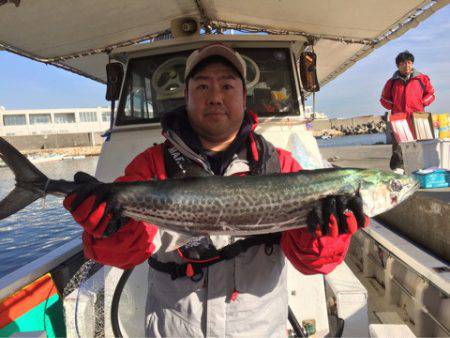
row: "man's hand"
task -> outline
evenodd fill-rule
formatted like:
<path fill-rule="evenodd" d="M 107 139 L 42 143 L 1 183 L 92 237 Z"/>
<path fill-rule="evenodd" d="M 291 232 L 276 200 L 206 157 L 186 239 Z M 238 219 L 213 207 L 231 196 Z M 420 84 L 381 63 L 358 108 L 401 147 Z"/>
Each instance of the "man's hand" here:
<path fill-rule="evenodd" d="M 308 230 L 318 236 L 328 235 L 326 236 L 336 237 L 341 234 L 347 233 L 352 234 L 362 227 L 366 227 L 369 223 L 369 218 L 363 214 L 363 204 L 360 196 L 356 196 L 351 198 L 344 196 L 330 196 L 310 212 L 307 219 Z"/>
<path fill-rule="evenodd" d="M 81 185 L 64 199 L 64 207 L 70 211 L 75 220 L 85 228 L 85 230 L 97 237 L 103 237 L 111 235 L 119 229 L 128 219 L 121 216 L 122 208 L 115 203 L 111 203 L 111 189 L 112 185 L 107 183 L 102 183 L 92 176 L 82 172 L 77 172 L 74 177 L 74 181 Z"/>

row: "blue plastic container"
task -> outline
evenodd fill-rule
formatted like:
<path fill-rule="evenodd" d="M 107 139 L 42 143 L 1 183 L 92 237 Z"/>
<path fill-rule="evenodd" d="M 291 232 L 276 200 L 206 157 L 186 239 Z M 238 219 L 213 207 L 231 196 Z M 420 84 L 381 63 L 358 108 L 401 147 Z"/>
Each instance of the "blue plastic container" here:
<path fill-rule="evenodd" d="M 450 186 L 450 171 L 443 169 L 436 169 L 429 171 L 426 170 L 418 171 L 413 173 L 416 179 L 419 181 L 422 188 L 444 188 Z"/>

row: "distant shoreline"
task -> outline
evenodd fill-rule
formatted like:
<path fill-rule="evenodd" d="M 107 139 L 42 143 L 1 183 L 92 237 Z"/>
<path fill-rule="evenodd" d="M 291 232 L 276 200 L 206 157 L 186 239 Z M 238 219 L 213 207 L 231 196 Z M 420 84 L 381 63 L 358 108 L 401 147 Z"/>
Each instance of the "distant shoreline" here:
<path fill-rule="evenodd" d="M 84 156 L 99 156 L 101 152 L 102 145 L 100 143 L 99 145 L 89 146 L 84 146 L 66 147 L 56 148 L 34 149 L 22 149 L 20 150 L 24 155 L 39 156 L 61 155 L 69 157 Z M 322 130 L 318 131 L 312 131 L 313 136 L 318 140 L 321 140 L 323 135 L 331 135 L 330 139 L 338 139 L 345 136 L 350 136 L 352 135 L 347 135 L 337 130 Z M 354 134 L 359 136 L 368 135 L 372 135 L 375 133 L 371 132 L 372 133 Z"/>
<path fill-rule="evenodd" d="M 62 155 L 70 157 L 71 156 L 99 156 L 101 152 L 101 145 L 96 145 L 94 146 L 86 146 L 72 147 L 58 148 L 38 149 L 22 150 L 21 152 L 25 155 L 29 155 L 48 156 L 52 154 Z"/>

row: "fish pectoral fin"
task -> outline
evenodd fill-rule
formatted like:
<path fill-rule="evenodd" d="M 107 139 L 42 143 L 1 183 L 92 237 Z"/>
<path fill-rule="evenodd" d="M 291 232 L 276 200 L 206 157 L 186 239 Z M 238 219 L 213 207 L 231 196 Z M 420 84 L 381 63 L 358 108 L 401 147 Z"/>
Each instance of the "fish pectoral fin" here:
<path fill-rule="evenodd" d="M 191 235 L 176 232 L 167 230 L 160 230 L 163 232 L 161 236 L 161 247 L 164 251 L 168 252 L 176 250 L 181 247 L 188 243 L 192 237 Z"/>

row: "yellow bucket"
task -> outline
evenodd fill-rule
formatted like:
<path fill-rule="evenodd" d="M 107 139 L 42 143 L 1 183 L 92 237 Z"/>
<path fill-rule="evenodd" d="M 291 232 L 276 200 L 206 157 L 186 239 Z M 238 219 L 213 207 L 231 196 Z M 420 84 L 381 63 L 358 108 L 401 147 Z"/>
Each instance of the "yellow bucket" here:
<path fill-rule="evenodd" d="M 440 128 L 439 131 L 439 139 L 443 139 L 450 138 L 450 129 L 449 131 L 448 127 L 443 127 L 445 128 Z"/>
<path fill-rule="evenodd" d="M 438 114 L 437 117 L 438 122 L 440 127 L 445 127 L 449 125 L 448 117 L 448 113 L 444 113 L 442 114 Z"/>
<path fill-rule="evenodd" d="M 444 113 L 442 114 L 438 114 L 437 116 L 439 128 L 439 139 L 443 139 L 450 138 L 449 120 L 448 113 Z"/>

